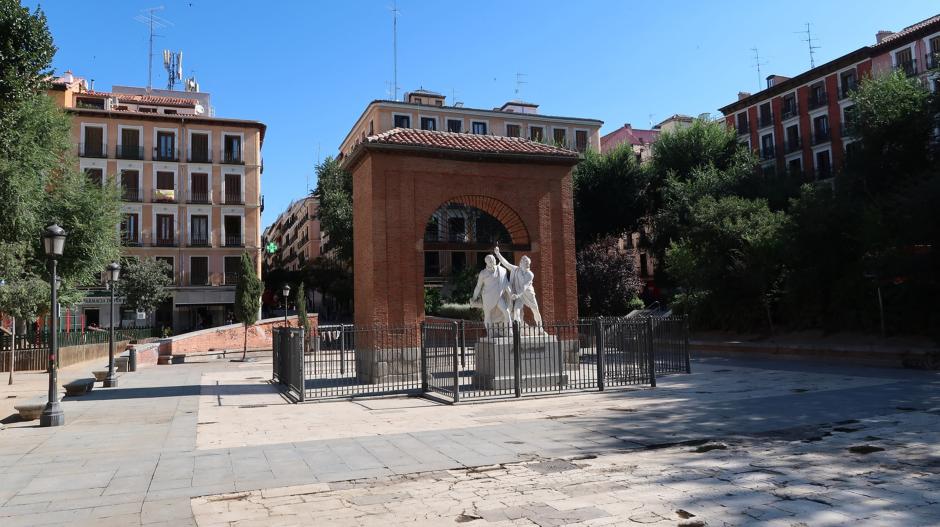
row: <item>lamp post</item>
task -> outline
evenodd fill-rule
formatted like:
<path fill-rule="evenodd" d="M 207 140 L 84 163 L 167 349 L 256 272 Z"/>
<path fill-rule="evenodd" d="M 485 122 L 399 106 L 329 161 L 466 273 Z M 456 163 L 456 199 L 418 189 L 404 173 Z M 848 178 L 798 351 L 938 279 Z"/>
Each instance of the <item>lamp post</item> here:
<path fill-rule="evenodd" d="M 288 327 L 288 316 L 287 312 L 288 306 L 288 299 L 291 289 L 289 285 L 285 283 L 282 288 L 282 295 L 284 302 L 284 313 L 285 327 Z"/>
<path fill-rule="evenodd" d="M 67 234 L 65 230 L 56 224 L 46 227 L 43 237 L 44 250 L 48 260 L 51 275 L 50 279 L 51 295 L 51 317 L 49 357 L 48 371 L 49 375 L 48 402 L 40 416 L 40 426 L 47 427 L 65 425 L 64 413 L 58 401 L 57 385 L 58 333 L 57 261 L 63 255 L 65 242 Z"/>
<path fill-rule="evenodd" d="M 118 383 L 114 370 L 114 343 L 115 339 L 114 322 L 114 311 L 115 291 L 121 270 L 121 266 L 116 262 L 111 262 L 107 267 L 107 279 L 110 291 L 109 332 L 109 357 L 108 374 L 103 383 L 103 387 L 117 387 Z"/>

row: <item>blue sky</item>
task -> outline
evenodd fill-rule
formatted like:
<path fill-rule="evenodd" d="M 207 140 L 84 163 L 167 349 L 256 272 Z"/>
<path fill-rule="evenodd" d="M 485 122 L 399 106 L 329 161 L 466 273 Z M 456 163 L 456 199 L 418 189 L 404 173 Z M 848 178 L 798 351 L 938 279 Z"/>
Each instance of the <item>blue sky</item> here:
<path fill-rule="evenodd" d="M 799 33 L 808 21 L 818 42 L 817 65 L 873 42 L 876 30 L 896 30 L 940 12 L 937 0 L 873 1 L 661 1 L 657 2 L 591 1 L 399 0 L 398 83 L 402 91 L 424 86 L 475 107 L 491 108 L 515 97 L 539 103 L 542 113 L 602 119 L 605 133 L 629 122 L 640 129 L 676 113 L 699 115 L 734 101 L 739 90 L 756 91 L 759 84 L 751 48 L 759 48 L 762 74 L 794 75 L 810 67 L 807 46 Z M 84 2 L 55 1 L 42 3 L 58 48 L 53 67 L 93 79 L 98 90 L 108 90 L 113 84 L 145 86 L 147 79 L 147 27 L 133 20 L 145 7 L 164 5 L 159 15 L 173 22 L 155 42 L 154 86 L 161 87 L 167 82 L 160 55 L 162 49 L 184 50 L 184 75 L 196 74 L 203 90 L 210 93 L 218 116 L 260 120 L 269 126 L 263 150 L 265 165 L 262 187 L 267 202 L 262 225 L 270 224 L 288 203 L 315 185 L 314 168 L 317 158 L 332 155 L 369 100 L 386 97 L 392 76 L 392 0 L 352 0 L 337 2 L 218 0 L 123 0 Z M 515 94 L 517 72 L 526 80 Z"/>

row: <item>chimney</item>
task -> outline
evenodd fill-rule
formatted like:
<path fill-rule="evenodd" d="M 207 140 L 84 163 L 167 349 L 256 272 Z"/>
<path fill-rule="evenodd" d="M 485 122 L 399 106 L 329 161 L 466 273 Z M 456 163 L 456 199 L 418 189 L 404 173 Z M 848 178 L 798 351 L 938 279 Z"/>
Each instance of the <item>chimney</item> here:
<path fill-rule="evenodd" d="M 749 97 L 752 95 L 750 92 L 739 91 L 738 94 L 738 99 L 739 101 Z"/>
<path fill-rule="evenodd" d="M 881 30 L 876 33 L 876 43 L 880 44 L 883 40 L 892 35 L 894 35 L 894 32 L 885 30 Z"/>

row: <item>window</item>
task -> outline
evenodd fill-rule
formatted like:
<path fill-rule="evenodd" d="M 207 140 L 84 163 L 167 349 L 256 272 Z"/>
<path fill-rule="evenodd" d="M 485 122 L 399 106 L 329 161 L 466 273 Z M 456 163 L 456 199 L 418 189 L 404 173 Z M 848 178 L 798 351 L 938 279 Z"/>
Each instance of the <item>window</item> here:
<path fill-rule="evenodd" d="M 135 245 L 139 244 L 139 217 L 137 213 L 124 213 L 120 224 L 121 240 L 123 245 Z"/>
<path fill-rule="evenodd" d="M 166 256 L 159 256 L 155 258 L 158 262 L 162 262 L 168 266 L 167 272 L 170 279 L 175 283 L 175 273 L 174 258 Z"/>
<path fill-rule="evenodd" d="M 210 196 L 208 180 L 208 174 L 204 173 L 193 173 L 189 176 L 191 177 L 190 188 L 190 194 L 189 199 L 190 203 L 210 203 Z"/>
<path fill-rule="evenodd" d="M 760 121 L 760 127 L 766 127 L 772 125 L 773 119 L 770 102 L 759 105 L 761 106 L 759 107 Z"/>
<path fill-rule="evenodd" d="M 238 174 L 225 174 L 224 179 L 224 187 L 225 191 L 224 196 L 224 204 L 242 204 L 241 185 L 241 176 Z"/>
<path fill-rule="evenodd" d="M 543 127 L 537 126 L 532 126 L 529 130 L 529 136 L 530 140 L 540 142 L 544 141 L 544 131 Z"/>
<path fill-rule="evenodd" d="M 428 117 L 421 117 L 420 120 L 421 130 L 436 130 L 436 118 Z"/>
<path fill-rule="evenodd" d="M 120 142 L 117 153 L 117 157 L 121 159 L 132 159 L 139 160 L 143 159 L 143 151 L 140 139 L 140 130 L 136 128 L 121 128 L 120 137 Z"/>
<path fill-rule="evenodd" d="M 394 115 L 394 127 L 399 128 L 411 128 L 410 121 L 410 116 L 404 115 Z"/>
<path fill-rule="evenodd" d="M 190 285 L 197 286 L 202 286 L 209 285 L 209 278 L 208 257 L 191 257 L 190 262 Z"/>
<path fill-rule="evenodd" d="M 487 134 L 487 122 L 473 121 L 472 124 L 472 134 L 478 134 L 483 135 Z"/>
<path fill-rule="evenodd" d="M 818 108 L 827 104 L 827 94 L 825 91 L 825 87 L 823 83 L 818 83 L 810 87 L 809 106 L 810 109 Z"/>
<path fill-rule="evenodd" d="M 929 39 L 930 51 L 927 57 L 927 61 L 926 68 L 931 70 L 940 67 L 940 35 Z"/>
<path fill-rule="evenodd" d="M 175 202 L 175 175 L 173 172 L 161 171 L 156 172 L 156 186 L 154 190 L 154 201 L 161 202 Z"/>
<path fill-rule="evenodd" d="M 443 100 L 439 99 L 435 101 L 436 106 L 442 107 L 443 105 Z"/>
<path fill-rule="evenodd" d="M 121 172 L 120 181 L 122 193 L 122 200 L 127 201 L 132 201 L 137 202 L 141 200 L 139 185 L 139 174 L 137 170 L 122 170 Z"/>
<path fill-rule="evenodd" d="M 236 216 L 226 215 L 223 219 L 225 238 L 225 247 L 239 247 L 243 245 L 241 232 L 242 232 L 241 223 L 242 219 L 241 216 Z"/>
<path fill-rule="evenodd" d="M 587 150 L 588 140 L 588 136 L 587 131 L 581 130 L 575 130 L 575 139 L 576 147 L 577 151 L 581 152 L 585 152 Z"/>
<path fill-rule="evenodd" d="M 223 162 L 228 163 L 233 163 L 238 164 L 242 163 L 241 147 L 242 149 L 241 140 L 241 136 L 235 135 L 224 135 L 224 143 Z"/>
<path fill-rule="evenodd" d="M 209 246 L 209 230 L 208 221 L 209 219 L 207 215 L 193 215 L 190 219 L 190 246 L 205 247 Z"/>
<path fill-rule="evenodd" d="M 175 146 L 175 133 L 171 132 L 157 132 L 157 145 L 155 148 L 155 159 L 162 161 L 176 161 Z"/>
<path fill-rule="evenodd" d="M 88 181 L 94 185 L 101 187 L 103 183 L 103 170 L 100 168 L 86 168 L 84 171 Z"/>
<path fill-rule="evenodd" d="M 163 113 L 169 115 L 173 115 L 177 114 L 177 110 L 173 109 L 164 109 Z"/>
<path fill-rule="evenodd" d="M 785 149 L 787 153 L 790 153 L 799 150 L 800 144 L 799 129 L 797 125 L 791 125 L 786 130 L 786 140 Z"/>
<path fill-rule="evenodd" d="M 841 132 L 843 137 L 850 136 L 852 135 L 856 117 L 857 108 L 853 105 L 849 106 L 846 106 L 843 111 L 843 119 Z"/>
<path fill-rule="evenodd" d="M 457 133 L 462 133 L 462 120 L 456 119 L 447 119 L 447 131 Z"/>
<path fill-rule="evenodd" d="M 370 136 L 374 135 L 374 123 L 371 119 L 370 121 L 369 124 L 369 130 L 368 135 Z"/>
<path fill-rule="evenodd" d="M 139 107 L 138 110 L 142 113 L 157 113 L 157 108 L 145 107 Z"/>
<path fill-rule="evenodd" d="M 782 111 L 782 119 L 788 119 L 797 115 L 797 103 L 795 94 L 789 94 L 783 98 Z"/>
<path fill-rule="evenodd" d="M 438 277 L 440 274 L 440 253 L 436 251 L 425 251 L 424 256 L 424 273 L 426 277 Z"/>
<path fill-rule="evenodd" d="M 917 73 L 916 63 L 913 58 L 911 48 L 911 47 L 895 52 L 895 63 L 897 68 L 903 71 L 908 75 L 913 75 Z"/>
<path fill-rule="evenodd" d="M 817 152 L 816 157 L 816 179 L 819 180 L 828 178 L 831 174 L 830 151 L 828 150 Z"/>
<path fill-rule="evenodd" d="M 79 108 L 98 109 L 104 109 L 104 99 L 92 98 L 78 98 L 75 105 Z"/>
<path fill-rule="evenodd" d="M 842 99 L 848 98 L 849 94 L 856 89 L 856 80 L 855 71 L 853 70 L 842 73 L 840 77 L 840 84 L 841 88 L 840 95 Z"/>
<path fill-rule="evenodd" d="M 209 143 L 209 135 L 205 133 L 194 133 L 191 135 L 190 156 L 190 161 L 195 162 L 200 162 L 204 163 L 211 162 Z"/>
<path fill-rule="evenodd" d="M 791 176 L 798 176 L 802 173 L 801 159 L 798 157 L 793 159 L 788 162 L 787 167 L 788 171 Z"/>
<path fill-rule="evenodd" d="M 747 112 L 742 112 L 737 115 L 737 130 L 739 134 L 745 134 L 749 132 L 749 128 L 748 117 Z"/>
<path fill-rule="evenodd" d="M 813 144 L 819 144 L 828 140 L 830 136 L 829 129 L 828 118 L 825 114 L 821 116 L 817 117 L 813 120 Z"/>
<path fill-rule="evenodd" d="M 236 256 L 231 257 L 227 256 L 224 259 L 224 270 L 223 283 L 226 285 L 234 285 L 237 283 L 240 270 L 240 257 Z"/>
<path fill-rule="evenodd" d="M 559 146 L 567 146 L 566 133 L 566 129 L 562 128 L 554 128 L 553 131 L 553 139 L 555 144 Z"/>
<path fill-rule="evenodd" d="M 761 137 L 761 158 L 766 160 L 767 159 L 772 159 L 774 156 L 774 140 L 772 134 L 766 134 Z"/>
<path fill-rule="evenodd" d="M 506 136 L 511 137 L 521 137 L 521 126 L 517 124 L 506 124 Z"/>
<path fill-rule="evenodd" d="M 84 129 L 84 142 L 81 155 L 85 157 L 106 157 L 104 141 L 104 128 L 97 126 L 86 126 Z"/>
<path fill-rule="evenodd" d="M 156 227 L 155 231 L 156 245 L 161 246 L 175 246 L 174 216 L 169 214 L 156 214 Z"/>

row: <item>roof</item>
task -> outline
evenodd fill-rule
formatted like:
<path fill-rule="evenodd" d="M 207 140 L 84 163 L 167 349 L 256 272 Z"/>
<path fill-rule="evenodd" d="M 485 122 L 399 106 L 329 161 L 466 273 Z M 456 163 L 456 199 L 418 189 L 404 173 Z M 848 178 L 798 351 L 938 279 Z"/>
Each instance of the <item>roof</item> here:
<path fill-rule="evenodd" d="M 873 49 L 884 47 L 899 39 L 935 24 L 940 25 L 940 14 L 939 14 L 929 18 L 907 27 L 897 32 L 887 36 L 880 42 L 873 46 Z"/>
<path fill-rule="evenodd" d="M 348 166 L 353 165 L 365 149 L 403 150 L 417 153 L 432 154 L 469 155 L 473 157 L 498 157 L 502 159 L 518 159 L 576 163 L 580 158 L 580 154 L 575 151 L 522 138 L 488 135 L 412 129 L 408 128 L 395 128 L 383 133 L 367 137 L 365 141 L 357 146 L 344 162 Z"/>
<path fill-rule="evenodd" d="M 613 142 L 615 144 L 627 143 L 631 145 L 644 145 L 653 143 L 660 134 L 660 130 L 651 130 L 633 129 L 631 125 L 625 124 L 624 126 L 605 135 L 601 138 L 602 150 L 605 144 Z"/>
<path fill-rule="evenodd" d="M 182 121 L 192 123 L 202 123 L 212 125 L 227 125 L 257 128 L 260 130 L 260 140 L 263 145 L 266 131 L 266 125 L 258 121 L 229 118 L 213 117 L 202 115 L 170 114 L 148 113 L 129 110 L 109 110 L 71 107 L 64 110 L 72 114 L 111 118 L 125 118 L 145 120 L 170 121 Z"/>
<path fill-rule="evenodd" d="M 433 91 L 421 88 L 419 89 L 408 92 L 410 94 L 422 95 L 438 97 L 444 97 L 444 95 Z"/>
<path fill-rule="evenodd" d="M 193 107 L 198 103 L 197 99 L 133 94 L 114 93 L 108 92 L 87 91 L 77 93 L 76 96 L 85 97 L 83 96 L 100 97 L 116 97 L 120 102 L 138 104 L 150 104 L 166 106 L 186 106 Z"/>

